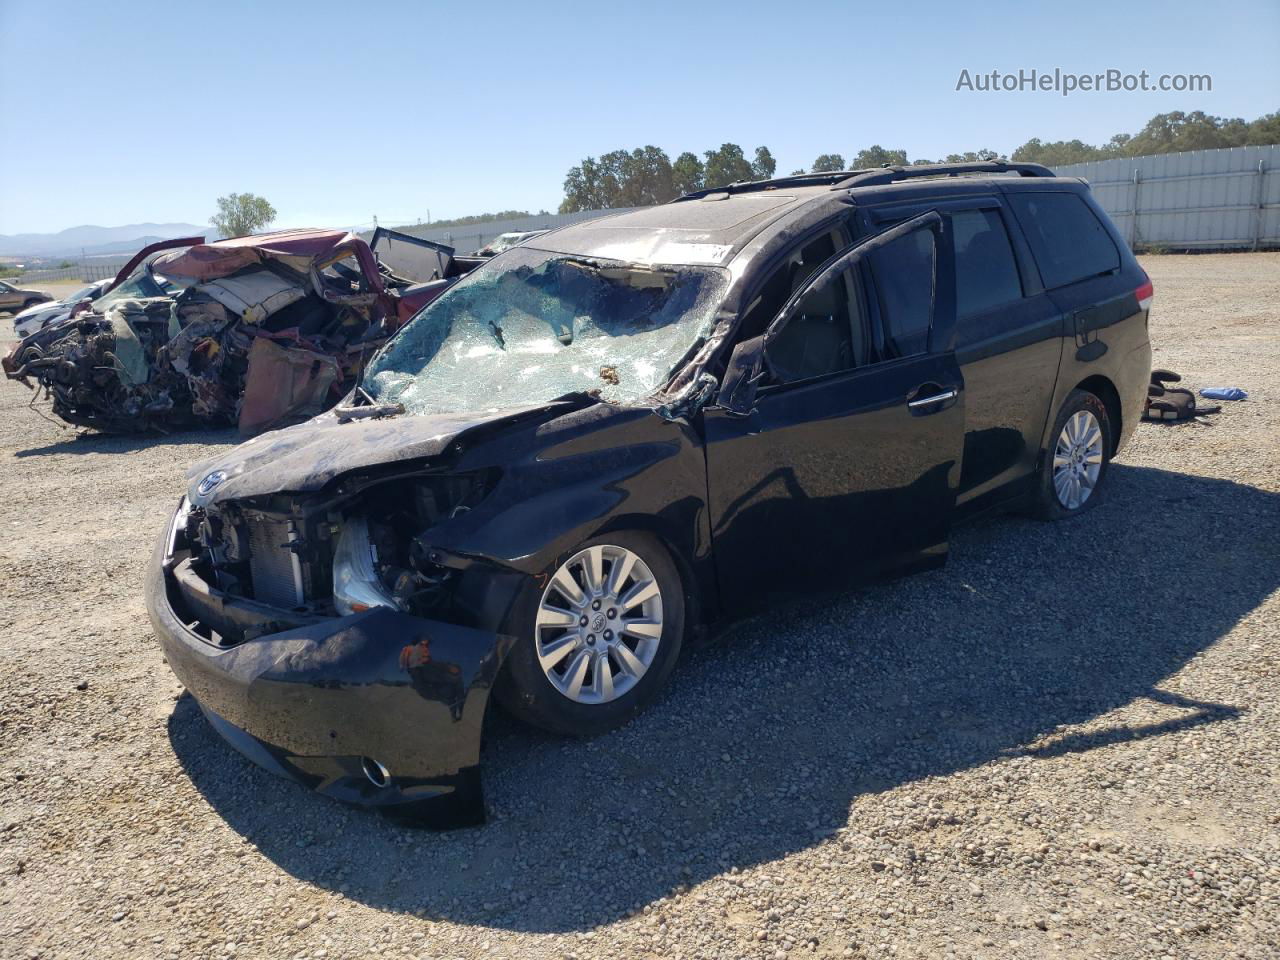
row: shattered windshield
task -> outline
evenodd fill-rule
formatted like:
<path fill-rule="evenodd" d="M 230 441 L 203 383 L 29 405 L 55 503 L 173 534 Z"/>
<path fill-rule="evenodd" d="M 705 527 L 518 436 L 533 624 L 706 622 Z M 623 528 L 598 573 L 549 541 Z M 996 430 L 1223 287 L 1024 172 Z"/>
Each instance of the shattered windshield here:
<path fill-rule="evenodd" d="M 721 268 L 648 266 L 581 258 L 519 246 L 480 267 L 419 312 L 369 364 L 361 386 L 376 402 L 402 403 L 408 412 L 421 414 L 495 409 L 543 403 L 572 392 L 595 392 L 609 402 L 636 402 L 664 384 L 675 366 L 710 329 L 728 277 Z"/>

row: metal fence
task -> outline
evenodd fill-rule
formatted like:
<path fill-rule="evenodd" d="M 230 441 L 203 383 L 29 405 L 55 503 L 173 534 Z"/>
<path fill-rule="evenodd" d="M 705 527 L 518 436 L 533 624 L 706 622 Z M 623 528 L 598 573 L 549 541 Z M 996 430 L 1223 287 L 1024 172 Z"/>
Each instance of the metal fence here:
<path fill-rule="evenodd" d="M 584 211 L 566 214 L 545 214 L 528 217 L 470 225 L 447 227 L 438 227 L 422 224 L 393 227 L 399 231 L 455 247 L 456 253 L 464 255 L 473 253 L 503 233 L 551 229 L 603 216 L 627 212 L 630 208 L 619 208 Z"/>
<path fill-rule="evenodd" d="M 22 271 L 8 278 L 23 283 L 81 282 L 86 283 L 98 280 L 114 278 L 126 260 L 116 263 L 104 264 L 91 262 L 65 267 Z"/>
<path fill-rule="evenodd" d="M 1115 159 L 1054 167 L 1056 175 L 1088 179 L 1094 195 L 1135 250 L 1233 249 L 1262 249 L 1280 246 L 1280 177 L 1275 170 L 1280 158 L 1280 145 L 1229 148 Z"/>

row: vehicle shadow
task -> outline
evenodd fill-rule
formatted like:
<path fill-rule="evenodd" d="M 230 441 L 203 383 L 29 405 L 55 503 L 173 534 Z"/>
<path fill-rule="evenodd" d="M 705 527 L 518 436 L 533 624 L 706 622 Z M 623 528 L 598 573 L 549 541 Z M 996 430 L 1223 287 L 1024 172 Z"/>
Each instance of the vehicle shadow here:
<path fill-rule="evenodd" d="M 363 811 L 348 810 L 253 768 L 212 732 L 189 697 L 180 701 L 168 722 L 172 747 L 197 788 L 228 823 L 282 869 L 300 879 L 382 909 L 533 932 L 589 930 L 668 894 L 679 885 L 782 857 L 815 844 L 851 822 L 851 805 L 862 796 L 1011 757 L 1037 759 L 1181 731 L 1238 717 L 1239 707 L 1161 690 L 1161 682 L 1215 642 L 1280 586 L 1274 534 L 1280 526 L 1280 495 L 1226 481 L 1116 464 L 1112 470 L 1108 501 L 1081 518 L 1056 525 L 1003 516 L 956 531 L 950 565 L 939 571 L 772 611 L 689 655 L 664 697 L 625 729 L 589 742 L 558 741 L 495 715 L 483 755 L 491 822 L 484 827 L 444 834 L 405 830 Z M 1138 698 L 1153 700 L 1150 723 L 1107 722 L 1105 714 Z"/>
<path fill-rule="evenodd" d="M 243 441 L 235 428 L 208 429 L 194 428 L 166 433 L 151 432 L 132 434 L 114 434 L 89 431 L 70 433 L 62 439 L 40 446 L 15 451 L 13 455 L 20 458 L 58 454 L 129 454 L 141 449 L 165 446 L 196 445 L 222 445 L 233 446 Z M 79 429 L 67 425 L 68 432 Z"/>

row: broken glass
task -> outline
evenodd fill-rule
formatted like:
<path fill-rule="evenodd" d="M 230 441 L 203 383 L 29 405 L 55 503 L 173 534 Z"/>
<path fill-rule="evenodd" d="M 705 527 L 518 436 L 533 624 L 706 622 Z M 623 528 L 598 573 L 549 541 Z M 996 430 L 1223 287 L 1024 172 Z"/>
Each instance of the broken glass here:
<path fill-rule="evenodd" d="M 715 313 L 727 286 L 727 272 L 717 267 L 666 267 L 581 258 L 518 247 L 477 269 L 418 313 L 368 366 L 361 386 L 377 403 L 402 403 L 408 412 L 422 414 L 498 409 L 543 403 L 573 392 L 590 392 L 614 404 L 639 401 L 665 384 L 676 366 L 713 327 Z"/>

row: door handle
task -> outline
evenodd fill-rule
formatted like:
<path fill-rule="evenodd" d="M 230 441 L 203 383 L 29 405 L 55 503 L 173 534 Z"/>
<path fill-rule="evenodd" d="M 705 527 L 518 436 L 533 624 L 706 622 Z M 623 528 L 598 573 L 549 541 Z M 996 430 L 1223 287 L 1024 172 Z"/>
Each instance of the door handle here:
<path fill-rule="evenodd" d="M 909 400 L 907 406 L 911 411 L 923 411 L 942 403 L 953 400 L 958 396 L 958 389 L 951 388 L 922 398 Z"/>

